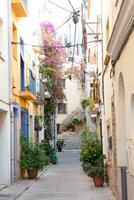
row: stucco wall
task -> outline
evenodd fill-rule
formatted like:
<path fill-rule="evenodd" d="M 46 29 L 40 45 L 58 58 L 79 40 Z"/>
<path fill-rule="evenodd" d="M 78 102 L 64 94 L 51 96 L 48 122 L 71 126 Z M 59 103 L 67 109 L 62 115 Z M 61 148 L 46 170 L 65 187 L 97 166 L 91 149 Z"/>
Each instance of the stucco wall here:
<path fill-rule="evenodd" d="M 7 17 L 8 19 L 7 12 L 7 1 L 4 1 L 4 2 L 1 0 L 0 3 L 0 17 L 2 21 L 1 23 L 0 21 L 0 50 L 1 56 L 4 60 L 2 61 L 0 58 L 0 99 L 1 99 L 6 102 L 8 102 L 8 95 L 9 87 L 8 70 L 8 38 L 8 26 Z"/>
<path fill-rule="evenodd" d="M 128 195 L 128 199 L 131 200 L 133 199 L 132 190 L 132 186 L 134 182 L 134 139 L 133 112 L 132 104 L 131 102 L 132 94 L 134 94 L 134 83 L 133 72 L 134 64 L 133 59 L 134 45 L 134 32 L 132 32 L 122 52 L 118 61 L 115 66 L 115 76 L 111 79 L 109 78 L 110 66 L 108 68 L 105 75 L 105 108 L 106 106 L 105 113 L 105 122 L 106 124 L 106 120 L 110 119 L 110 124 L 111 122 L 111 99 L 112 91 L 114 92 L 115 98 L 115 106 L 116 132 L 117 154 L 117 163 L 118 167 L 125 166 L 127 166 L 127 173 Z M 119 182 L 119 188 L 121 188 L 120 181 Z M 112 82 L 113 80 L 113 86 L 115 87 L 112 87 Z M 125 90 L 122 93 L 121 90 Z M 106 130 L 106 126 L 105 124 L 105 128 Z M 107 134 L 105 134 L 106 138 Z"/>
<path fill-rule="evenodd" d="M 131 107 L 131 97 L 134 92 L 134 85 L 133 70 L 134 64 L 133 59 L 134 45 L 133 47 L 134 41 L 134 33 L 133 31 L 129 38 L 127 43 L 124 48 L 119 60 L 115 67 L 116 71 L 115 84 L 115 88 L 119 88 L 119 77 L 122 72 L 122 74 L 124 82 L 124 87 L 125 93 L 124 97 L 125 105 L 125 127 L 122 123 L 122 125 L 125 129 L 125 146 L 120 145 L 122 138 L 120 134 L 119 136 L 119 126 L 117 126 L 117 143 L 120 144 L 116 146 L 121 147 L 118 152 L 123 152 L 125 153 L 121 153 L 124 160 L 126 160 L 127 169 L 128 177 L 128 188 L 129 200 L 133 200 L 132 190 L 131 184 L 134 183 L 134 155 L 134 137 L 133 120 L 132 115 L 133 111 Z M 119 120 L 119 117 L 121 117 L 118 112 L 118 109 L 120 102 L 118 102 L 118 90 L 116 90 L 116 100 L 117 110 L 116 108 L 117 124 Z M 121 163 L 120 159 L 120 153 L 118 153 L 118 163 L 119 167 Z M 124 150 L 125 147 L 125 152 Z"/>
<path fill-rule="evenodd" d="M 0 184 L 10 184 L 10 122 L 9 103 L 9 80 L 8 59 L 8 21 L 7 2 L 9 1 L 4 1 L 0 0 L 0 16 L 1 20 L 0 25 L 0 53 L 2 58 L 0 58 Z"/>
<path fill-rule="evenodd" d="M 0 168 L 0 184 L 8 184 L 6 185 L 10 184 L 10 122 L 9 111 L 7 107 L 7 112 L 5 111 L 0 111 L 0 161 L 1 159 Z"/>
<path fill-rule="evenodd" d="M 66 100 L 67 106 L 67 114 L 57 114 L 57 123 L 61 124 L 67 116 L 68 115 L 73 111 L 81 106 L 80 105 L 80 104 L 82 96 L 82 91 L 80 87 L 80 83 L 78 83 L 78 80 L 73 78 L 71 79 L 73 80 L 66 79 L 66 85 L 64 91 L 64 92 L 66 96 L 67 102 Z"/>

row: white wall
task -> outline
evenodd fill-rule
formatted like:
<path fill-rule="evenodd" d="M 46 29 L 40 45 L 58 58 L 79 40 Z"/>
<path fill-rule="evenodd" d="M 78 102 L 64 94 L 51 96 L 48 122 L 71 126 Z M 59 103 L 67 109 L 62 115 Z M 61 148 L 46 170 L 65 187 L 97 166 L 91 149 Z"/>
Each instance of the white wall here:
<path fill-rule="evenodd" d="M 81 100 L 82 96 L 82 91 L 80 87 L 80 84 L 77 79 L 72 78 L 72 80 L 69 80 L 67 77 L 66 80 L 66 84 L 64 92 L 65 92 L 66 97 L 67 101 L 66 100 L 67 106 L 67 114 L 57 114 L 57 118 L 56 122 L 60 124 L 62 123 L 62 122 L 71 112 L 80 107 Z"/>
<path fill-rule="evenodd" d="M 8 184 L 6 185 L 10 184 L 10 122 L 9 111 L 2 111 L 1 109 L 0 114 L 0 184 Z"/>
<path fill-rule="evenodd" d="M 0 0 L 0 56 L 3 58 L 0 58 L 0 184 L 10 184 L 10 122 L 9 103 L 9 86 L 8 67 L 8 20 L 8 16 L 7 5 L 8 1 L 6 0 L 4 1 Z"/>
<path fill-rule="evenodd" d="M 0 0 L 0 17 L 2 21 L 1 23 L 0 21 L 0 51 L 1 57 L 5 60 L 0 59 L 0 82 L 1 80 L 0 89 L 0 101 L 1 99 L 7 103 L 8 101 L 8 92 L 9 88 L 8 71 L 8 39 L 8 30 L 7 13 L 7 2 L 6 0 L 4 1 Z"/>

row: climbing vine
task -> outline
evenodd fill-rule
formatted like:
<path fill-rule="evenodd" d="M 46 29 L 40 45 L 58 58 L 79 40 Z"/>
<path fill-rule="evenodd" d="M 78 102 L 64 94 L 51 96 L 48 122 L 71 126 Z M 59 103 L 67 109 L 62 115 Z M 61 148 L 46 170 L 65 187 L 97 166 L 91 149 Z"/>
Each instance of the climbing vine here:
<path fill-rule="evenodd" d="M 44 47 L 42 51 L 41 49 L 40 56 L 41 54 L 40 59 L 39 71 L 41 74 L 43 78 L 47 78 L 46 89 L 50 94 L 50 99 L 49 97 L 46 101 L 45 99 L 44 110 L 44 125 L 46 129 L 45 138 L 48 142 L 51 138 L 51 131 L 52 133 L 51 126 L 51 122 L 56 112 L 57 102 L 62 102 L 65 97 L 61 83 L 62 75 L 62 64 L 64 61 L 66 56 L 65 51 L 59 41 L 56 40 L 56 36 L 54 27 L 51 23 L 47 22 L 42 22 L 44 23 L 41 23 L 42 36 L 43 40 L 43 45 Z"/>

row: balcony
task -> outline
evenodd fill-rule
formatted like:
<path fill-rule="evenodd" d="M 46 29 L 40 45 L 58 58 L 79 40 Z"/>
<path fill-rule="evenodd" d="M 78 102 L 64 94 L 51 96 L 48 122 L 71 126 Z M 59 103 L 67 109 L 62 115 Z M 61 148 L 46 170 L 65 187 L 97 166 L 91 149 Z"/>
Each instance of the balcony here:
<path fill-rule="evenodd" d="M 37 100 L 36 99 L 36 96 L 30 91 L 26 89 L 25 91 L 21 91 L 19 94 L 19 96 L 26 100 L 33 101 Z"/>
<path fill-rule="evenodd" d="M 36 98 L 36 81 L 35 76 L 31 69 L 29 69 L 29 76 L 26 78 L 28 78 L 25 84 L 25 80 L 24 67 L 22 64 L 21 73 L 21 90 L 19 94 L 19 96 L 26 100 L 34 101 Z"/>
<path fill-rule="evenodd" d="M 26 17 L 28 14 L 28 0 L 12 0 L 12 7 L 16 13 L 17 16 L 20 17 Z"/>

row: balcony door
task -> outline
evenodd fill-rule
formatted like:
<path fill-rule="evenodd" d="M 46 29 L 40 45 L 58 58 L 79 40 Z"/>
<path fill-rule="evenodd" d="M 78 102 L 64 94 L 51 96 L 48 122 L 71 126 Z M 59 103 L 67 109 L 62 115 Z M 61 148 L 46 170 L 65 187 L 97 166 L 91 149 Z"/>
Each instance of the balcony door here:
<path fill-rule="evenodd" d="M 21 134 L 26 137 L 28 138 L 29 136 L 29 129 L 28 116 L 28 111 L 26 109 L 22 108 L 21 111 Z"/>

